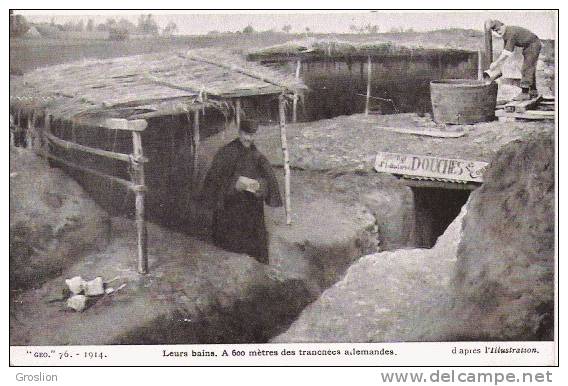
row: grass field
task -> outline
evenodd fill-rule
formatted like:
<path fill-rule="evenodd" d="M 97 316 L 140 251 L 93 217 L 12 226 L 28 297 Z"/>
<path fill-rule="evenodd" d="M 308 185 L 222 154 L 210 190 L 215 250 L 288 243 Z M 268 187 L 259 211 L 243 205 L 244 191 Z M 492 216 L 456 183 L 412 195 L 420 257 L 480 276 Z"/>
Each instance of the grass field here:
<path fill-rule="evenodd" d="M 268 34 L 258 33 L 249 35 L 232 34 L 197 36 L 178 36 L 167 38 L 132 39 L 123 41 L 116 41 L 92 39 L 78 39 L 74 38 L 58 39 L 37 38 L 33 39 L 10 39 L 10 71 L 14 73 L 23 73 L 39 67 L 53 65 L 86 58 L 95 58 L 100 59 L 180 49 L 186 49 L 210 47 L 226 47 L 238 51 L 282 43 L 294 38 L 293 35 L 279 34 Z"/>
<path fill-rule="evenodd" d="M 75 37 L 70 37 L 63 39 L 48 38 L 10 39 L 10 68 L 12 72 L 19 73 L 26 72 L 35 68 L 88 58 L 107 58 L 179 49 L 185 49 L 209 47 L 225 47 L 237 52 L 245 52 L 254 49 L 282 43 L 289 41 L 310 38 L 357 42 L 390 42 L 404 45 L 443 48 L 456 48 L 474 50 L 482 48 L 483 36 L 481 31 L 457 29 L 448 29 L 424 33 L 410 32 L 371 34 L 290 34 L 275 32 L 265 32 L 249 34 L 235 33 L 228 33 L 213 35 L 187 36 L 176 36 L 167 38 L 134 39 L 123 41 L 113 41 L 98 39 L 79 39 Z"/>

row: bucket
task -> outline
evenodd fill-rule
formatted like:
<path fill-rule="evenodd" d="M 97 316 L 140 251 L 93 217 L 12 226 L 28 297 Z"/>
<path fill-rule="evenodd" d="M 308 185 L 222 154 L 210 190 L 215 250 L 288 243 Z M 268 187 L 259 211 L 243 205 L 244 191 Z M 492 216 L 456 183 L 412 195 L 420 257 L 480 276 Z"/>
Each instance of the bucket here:
<path fill-rule="evenodd" d="M 502 71 L 499 69 L 495 69 L 497 70 L 487 70 L 483 72 L 483 76 L 484 80 L 494 81 L 502 76 Z"/>
<path fill-rule="evenodd" d="M 432 81 L 430 84 L 433 118 L 436 123 L 447 124 L 470 124 L 495 120 L 495 113 L 498 85 L 494 82 L 488 82 L 480 80 L 456 79 L 444 80 Z"/>

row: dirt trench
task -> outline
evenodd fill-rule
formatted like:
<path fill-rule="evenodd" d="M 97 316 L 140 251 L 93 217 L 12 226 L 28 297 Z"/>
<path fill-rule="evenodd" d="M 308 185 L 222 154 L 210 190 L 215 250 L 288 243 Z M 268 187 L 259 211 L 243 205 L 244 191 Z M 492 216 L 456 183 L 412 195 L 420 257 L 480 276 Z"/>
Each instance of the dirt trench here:
<path fill-rule="evenodd" d="M 343 279 L 337 282 L 306 308 L 286 332 L 272 339 L 274 343 L 309 342 L 353 342 L 532 341 L 554 339 L 554 277 L 557 262 L 555 258 L 555 208 L 554 131 L 533 133 L 501 147 L 484 174 L 484 184 L 472 193 L 459 215 L 438 239 L 433 249 L 403 249 L 364 256 L 350 266 Z"/>
<path fill-rule="evenodd" d="M 64 266 L 56 276 L 35 289 L 12 291 L 10 301 L 10 344 L 15 345 L 218 343 L 242 343 L 265 342 L 286 330 L 306 306 L 317 298 L 321 292 L 341 278 L 349 266 L 361 256 L 377 250 L 378 228 L 376 217 L 368 207 L 360 202 L 363 197 L 392 182 L 378 175 L 336 174 L 294 171 L 293 194 L 294 210 L 292 226 L 285 225 L 284 208 L 266 209 L 267 224 L 271 237 L 271 261 L 269 266 L 260 264 L 250 257 L 221 250 L 207 242 L 149 223 L 149 251 L 150 275 L 140 276 L 135 272 L 136 240 L 134 222 L 124 218 L 112 218 L 112 240 L 103 251 L 83 254 Z M 125 285 L 121 290 L 94 300 L 86 311 L 78 313 L 65 308 L 64 279 L 74 276 L 90 279 L 100 275 L 105 280 L 115 280 L 108 285 L 115 288 Z M 61 172 L 44 164 L 47 173 L 54 174 Z M 282 179 L 282 172 L 277 170 L 278 177 Z"/>

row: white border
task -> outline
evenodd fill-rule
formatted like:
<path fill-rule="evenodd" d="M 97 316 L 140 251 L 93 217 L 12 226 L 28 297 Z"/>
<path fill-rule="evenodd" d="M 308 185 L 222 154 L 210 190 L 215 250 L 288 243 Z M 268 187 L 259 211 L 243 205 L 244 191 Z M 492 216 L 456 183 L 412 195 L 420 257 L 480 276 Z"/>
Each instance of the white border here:
<path fill-rule="evenodd" d="M 171 369 L 139 368 L 133 369 L 115 368 L 12 368 L 2 367 L 2 378 L 10 384 L 15 384 L 15 374 L 23 371 L 27 373 L 50 372 L 58 373 L 60 377 L 58 384 L 79 384 L 83 385 L 120 384 L 144 381 L 151 384 L 161 383 L 210 384 L 220 380 L 227 384 L 260 384 L 283 385 L 311 383 L 316 384 L 344 385 L 368 381 L 372 384 L 382 384 L 377 374 L 385 369 L 363 368 L 336 369 L 332 368 L 316 369 L 293 368 L 213 369 L 204 368 L 192 369 L 190 373 L 181 369 Z M 37 1 L 9 1 L 5 10 L 5 17 L 1 19 L 3 31 L 8 31 L 6 12 L 8 8 L 61 8 L 116 7 L 116 1 L 101 0 L 94 3 L 85 4 L 69 1 L 52 1 L 48 2 Z M 167 0 L 154 3 L 127 0 L 120 3 L 120 7 L 133 8 L 149 8 L 157 6 L 164 8 L 231 8 L 236 6 L 235 1 L 219 0 L 214 3 L 190 3 Z M 470 5 L 481 8 L 528 8 L 537 6 L 544 8 L 559 8 L 562 3 L 555 1 L 531 1 L 521 0 L 513 2 L 480 0 Z M 308 6 L 305 1 L 290 0 L 286 2 L 247 1 L 238 3 L 239 8 L 299 8 Z M 380 2 L 364 0 L 355 4 L 336 1 L 310 1 L 309 6 L 315 8 L 340 8 L 348 6 L 366 9 L 383 6 Z M 415 1 L 397 1 L 396 6 L 402 8 L 419 8 L 427 6 L 439 8 L 455 8 L 458 4 L 454 1 L 441 1 L 426 3 Z M 3 225 L 2 240 L 7 252 L 8 238 L 8 198 L 7 177 L 5 177 L 2 191 L 3 197 L 2 204 Z M 558 369 L 552 369 L 554 384 L 566 383 L 565 367 Z M 6 311 L 1 328 L 4 347 L 8 347 L 8 314 Z M 439 354 L 425 349 L 422 353 L 434 363 Z M 8 360 L 8 350 L 0 350 L 0 362 L 7 366 Z M 8 152 L 1 154 L 6 170 L 4 176 L 8 176 Z M 485 369 L 460 368 L 464 371 L 495 371 L 499 368 Z M 8 310 L 7 296 L 1 297 L 4 311 Z M 3 73 L 8 74 L 8 62 L 5 58 L 2 67 Z M 8 92 L 7 87 L 3 97 L 4 106 L 8 106 Z M 518 374 L 531 369 L 504 369 Z M 2 39 L 4 52 L 8 52 L 8 39 Z M 562 320 L 566 320 L 566 306 L 561 307 Z M 422 350 L 431 344 L 420 343 L 416 350 Z M 4 272 L 8 271 L 8 260 L 6 252 L 4 261 L 6 265 Z M 103 349 L 122 350 L 125 348 L 112 346 Z M 568 166 L 559 164 L 563 174 Z M 130 347 L 131 355 L 140 352 L 141 346 L 134 352 Z M 562 147 L 562 136 L 557 143 L 558 148 Z M 565 191 L 559 180 L 559 192 Z M 402 349 L 413 344 L 399 344 Z M 556 55 L 562 64 L 561 51 Z M 564 42 L 562 30 L 558 37 Z M 399 370 L 408 371 L 413 369 L 406 368 Z M 565 232 L 561 229 L 560 239 Z M 391 372 L 399 369 L 390 367 Z M 562 78 L 559 87 L 565 82 Z M 7 114 L 3 119 L 7 122 Z M 537 371 L 547 369 L 533 369 Z M 565 12 L 560 12 L 561 17 Z"/>

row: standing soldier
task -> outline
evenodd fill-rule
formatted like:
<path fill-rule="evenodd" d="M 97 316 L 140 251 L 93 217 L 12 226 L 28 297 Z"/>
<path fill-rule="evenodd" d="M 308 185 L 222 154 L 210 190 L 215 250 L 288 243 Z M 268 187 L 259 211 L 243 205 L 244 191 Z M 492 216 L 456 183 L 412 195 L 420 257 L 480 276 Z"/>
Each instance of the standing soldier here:
<path fill-rule="evenodd" d="M 488 20 L 485 25 L 504 39 L 504 48 L 497 60 L 490 64 L 490 70 L 495 70 L 501 66 L 503 62 L 509 58 L 513 53 L 515 47 L 522 47 L 524 60 L 521 70 L 522 77 L 521 82 L 522 92 L 512 100 L 520 101 L 532 99 L 538 96 L 538 92 L 536 86 L 536 67 L 542 44 L 537 36 L 530 31 L 522 27 L 506 25 L 498 20 Z"/>

